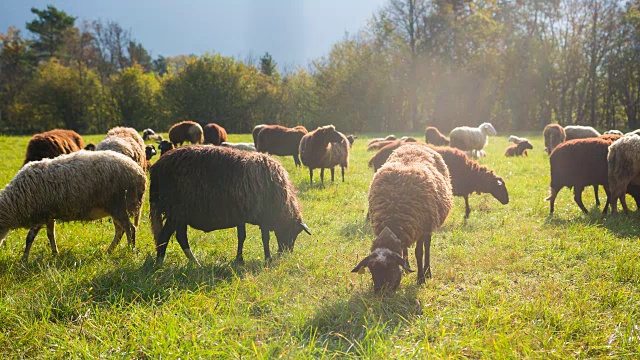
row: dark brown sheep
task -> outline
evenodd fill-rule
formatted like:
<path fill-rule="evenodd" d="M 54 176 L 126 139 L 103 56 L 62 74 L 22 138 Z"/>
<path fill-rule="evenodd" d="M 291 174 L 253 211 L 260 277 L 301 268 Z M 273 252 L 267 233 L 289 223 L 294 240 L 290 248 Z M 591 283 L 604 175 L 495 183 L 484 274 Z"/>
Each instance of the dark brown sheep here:
<path fill-rule="evenodd" d="M 464 152 L 458 149 L 447 147 L 433 147 L 427 144 L 413 143 L 404 144 L 398 141 L 388 145 L 382 149 L 371 158 L 369 165 L 376 171 L 385 163 L 393 151 L 399 147 L 404 145 L 411 146 L 424 146 L 431 147 L 441 155 L 449 169 L 454 196 L 460 196 L 464 198 L 465 202 L 465 219 L 469 217 L 471 211 L 468 200 L 468 196 L 473 193 L 489 193 L 495 198 L 503 204 L 508 204 L 509 200 L 508 192 L 505 183 L 503 179 L 485 166 L 481 165 L 476 161 L 468 158 Z"/>
<path fill-rule="evenodd" d="M 221 126 L 215 123 L 209 123 L 203 128 L 204 140 L 204 144 L 212 144 L 218 146 L 223 142 L 227 142 L 227 133 L 225 129 Z"/>
<path fill-rule="evenodd" d="M 527 149 L 533 149 L 533 145 L 527 140 L 526 140 L 510 146 L 506 149 L 504 154 L 506 157 L 521 156 L 527 156 Z"/>
<path fill-rule="evenodd" d="M 192 121 L 182 121 L 172 126 L 169 131 L 169 138 L 171 142 L 175 147 L 180 146 L 187 140 L 193 144 L 200 144 L 204 142 L 203 130 L 201 126 L 197 123 Z"/>
<path fill-rule="evenodd" d="M 607 195 L 607 203 L 603 211 L 606 212 L 609 204 L 610 194 L 608 180 L 608 166 L 607 161 L 608 147 L 612 144 L 611 140 L 598 137 L 575 139 L 563 142 L 554 149 L 550 156 L 551 186 L 551 195 L 544 200 L 550 200 L 550 215 L 554 212 L 555 200 L 559 191 L 564 187 L 573 187 L 575 201 L 584 213 L 588 212 L 582 201 L 582 191 L 587 186 L 595 186 L 597 199 L 597 186 L 602 185 Z"/>
<path fill-rule="evenodd" d="M 175 233 L 176 238 L 187 257 L 197 263 L 190 249 L 187 237 L 187 226 L 207 232 L 215 230 L 237 227 L 238 239 L 237 262 L 243 262 L 242 251 L 246 233 L 246 222 L 261 227 L 265 259 L 270 259 L 269 242 L 269 231 L 275 231 L 279 251 L 292 250 L 299 232 L 309 230 L 302 220 L 300 208 L 293 186 L 286 171 L 279 162 L 265 154 L 240 151 L 223 147 L 203 146 L 188 146 L 173 150 L 163 156 L 150 168 L 150 219 L 156 245 L 158 263 L 162 263 L 170 237 Z"/>
<path fill-rule="evenodd" d="M 162 156 L 167 152 L 175 148 L 173 144 L 170 142 L 166 140 L 162 140 L 158 145 L 158 150 L 162 151 L 161 152 L 160 156 Z"/>
<path fill-rule="evenodd" d="M 425 129 L 425 143 L 430 144 L 437 146 L 449 146 L 449 141 L 436 127 L 430 126 Z"/>
<path fill-rule="evenodd" d="M 309 167 L 310 181 L 312 185 L 313 175 L 313 170 L 317 168 L 321 169 L 320 176 L 323 184 L 324 168 L 331 168 L 332 182 L 334 179 L 334 166 L 340 165 L 342 169 L 342 178 L 344 183 L 344 168 L 348 167 L 349 155 L 349 148 L 348 141 L 344 135 L 336 130 L 333 125 L 328 125 L 319 128 L 303 136 L 300 142 L 299 149 L 300 158 L 303 165 Z"/>
<path fill-rule="evenodd" d="M 543 136 L 545 140 L 545 151 L 549 154 L 561 143 L 565 141 L 566 135 L 564 129 L 561 125 L 557 124 L 548 124 L 543 131 Z"/>
<path fill-rule="evenodd" d="M 154 145 L 150 144 L 145 146 L 145 153 L 147 162 L 149 162 L 152 158 L 153 156 L 157 154 L 157 152 Z"/>
<path fill-rule="evenodd" d="M 252 135 L 254 142 L 255 145 L 257 145 L 258 137 L 259 132 L 265 127 L 269 125 L 265 124 L 261 124 L 255 126 L 252 131 Z"/>
<path fill-rule="evenodd" d="M 32 161 L 36 161 L 48 158 L 54 158 L 61 155 L 78 151 L 84 149 L 84 143 L 82 137 L 73 130 L 57 129 L 34 135 L 28 142 L 25 160 L 23 165 Z"/>
<path fill-rule="evenodd" d="M 273 155 L 284 156 L 293 156 L 295 166 L 301 166 L 298 153 L 300 144 L 300 141 L 308 132 L 306 128 L 302 126 L 297 126 L 293 128 L 289 128 L 278 125 L 265 125 L 258 133 L 255 145 L 258 152 L 268 153 Z"/>

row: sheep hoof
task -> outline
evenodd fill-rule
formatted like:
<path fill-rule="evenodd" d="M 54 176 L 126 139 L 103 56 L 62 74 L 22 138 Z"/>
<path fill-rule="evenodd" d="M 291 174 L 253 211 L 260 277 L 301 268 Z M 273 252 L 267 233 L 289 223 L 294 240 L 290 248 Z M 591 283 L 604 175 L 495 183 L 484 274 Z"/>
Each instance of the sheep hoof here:
<path fill-rule="evenodd" d="M 241 256 L 237 256 L 234 261 L 236 264 L 243 265 L 244 263 L 243 257 Z"/>
<path fill-rule="evenodd" d="M 156 259 L 156 264 L 155 262 L 156 267 L 162 266 L 162 265 L 164 261 L 164 256 L 158 256 Z"/>

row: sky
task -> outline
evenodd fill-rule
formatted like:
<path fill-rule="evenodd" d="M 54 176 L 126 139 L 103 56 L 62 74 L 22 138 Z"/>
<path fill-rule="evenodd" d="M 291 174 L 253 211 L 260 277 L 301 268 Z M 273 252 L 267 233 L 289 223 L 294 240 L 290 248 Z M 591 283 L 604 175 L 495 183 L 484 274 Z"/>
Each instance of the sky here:
<path fill-rule="evenodd" d="M 76 27 L 84 20 L 111 20 L 130 30 L 133 37 L 147 49 L 153 57 L 211 53 L 218 53 L 244 60 L 248 55 L 257 58 L 268 51 L 281 69 L 308 65 L 311 61 L 329 53 L 332 45 L 343 39 L 346 33 L 353 34 L 364 28 L 373 15 L 386 4 L 388 0 L 188 0 L 62 0 L 0 0 L 0 32 L 4 33 L 11 26 L 17 26 L 23 29 L 22 36 L 31 36 L 23 25 L 36 17 L 29 10 L 33 7 L 43 10 L 49 3 L 77 18 Z"/>

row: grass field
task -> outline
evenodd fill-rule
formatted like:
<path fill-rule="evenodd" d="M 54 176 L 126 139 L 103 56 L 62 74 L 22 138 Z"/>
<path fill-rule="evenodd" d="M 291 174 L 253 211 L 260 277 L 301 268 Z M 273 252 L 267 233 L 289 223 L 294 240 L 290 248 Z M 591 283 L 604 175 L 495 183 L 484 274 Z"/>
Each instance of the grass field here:
<path fill-rule="evenodd" d="M 58 256 L 52 257 L 44 230 L 37 236 L 27 265 L 20 262 L 27 230 L 13 230 L 0 249 L 0 358 L 42 357 L 207 358 L 416 358 L 437 357 L 508 358 L 586 358 L 617 357 L 636 358 L 640 356 L 640 220 L 639 214 L 602 217 L 595 207 L 592 189 L 586 189 L 583 198 L 590 213 L 583 216 L 568 189 L 560 191 L 554 216 L 548 216 L 549 166 L 540 134 L 524 133 L 535 145 L 528 158 L 504 158 L 507 136 L 492 138 L 482 161 L 505 179 L 511 202 L 504 206 L 487 194 L 470 196 L 471 218 L 464 222 L 464 200 L 458 197 L 446 224 L 433 237 L 431 256 L 433 279 L 418 288 L 415 273 L 405 277 L 397 293 L 383 298 L 373 294 L 371 276 L 351 274 L 350 270 L 368 253 L 373 231 L 365 219 L 369 183 L 374 173 L 366 166 L 372 153 L 366 152 L 367 136 L 356 140 L 345 182 L 308 185 L 308 170 L 294 167 L 293 159 L 280 157 L 298 190 L 304 218 L 314 235 L 300 234 L 293 253 L 275 257 L 271 263 L 265 265 L 258 227 L 249 225 L 243 265 L 235 265 L 236 238 L 235 229 L 206 233 L 189 229 L 189 238 L 195 255 L 203 265 L 200 269 L 188 262 L 174 238 L 170 243 L 163 267 L 154 269 L 155 254 L 146 202 L 135 251 L 127 247 L 124 239 L 114 254 L 104 254 L 114 233 L 110 220 L 82 223 L 57 224 Z M 9 182 L 22 164 L 28 137 L 1 137 L 0 142 L 0 187 Z M 250 141 L 250 135 L 230 135 L 230 141 Z M 84 139 L 98 142 L 103 136 L 89 136 Z M 410 249 L 410 264 L 415 268 L 415 259 Z M 272 234 L 271 249 L 277 246 Z"/>

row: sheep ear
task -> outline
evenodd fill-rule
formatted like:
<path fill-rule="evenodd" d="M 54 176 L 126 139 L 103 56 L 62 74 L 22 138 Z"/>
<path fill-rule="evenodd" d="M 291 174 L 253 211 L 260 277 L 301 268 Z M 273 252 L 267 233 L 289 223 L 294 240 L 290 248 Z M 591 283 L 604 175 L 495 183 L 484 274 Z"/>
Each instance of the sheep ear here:
<path fill-rule="evenodd" d="M 414 272 L 410 267 L 407 261 L 404 259 L 398 254 L 394 254 L 393 257 L 395 263 L 400 266 L 406 271 L 410 273 L 413 272 Z"/>
<path fill-rule="evenodd" d="M 299 225 L 302 229 L 302 230 L 306 232 L 307 234 L 312 235 L 309 228 L 304 222 L 300 222 Z"/>
<path fill-rule="evenodd" d="M 370 261 L 373 255 L 368 255 L 370 256 L 365 257 L 355 268 L 350 271 L 353 273 L 365 274 L 365 268 L 368 267 Z"/>

